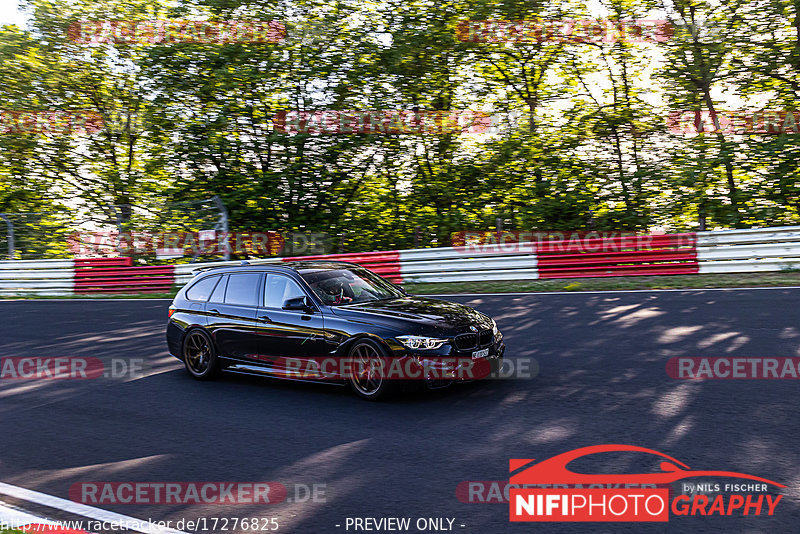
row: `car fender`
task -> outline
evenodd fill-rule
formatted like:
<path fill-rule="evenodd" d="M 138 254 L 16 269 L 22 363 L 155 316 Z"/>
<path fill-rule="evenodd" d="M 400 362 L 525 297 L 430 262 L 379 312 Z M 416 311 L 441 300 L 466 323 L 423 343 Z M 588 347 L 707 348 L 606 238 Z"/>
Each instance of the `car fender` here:
<path fill-rule="evenodd" d="M 375 342 L 380 346 L 381 346 L 385 353 L 384 355 L 391 355 L 392 351 L 383 337 L 373 333 L 361 332 L 350 337 L 340 344 L 336 353 L 336 356 L 341 357 L 345 357 L 348 355 L 351 348 L 357 341 L 364 339 L 369 339 Z"/>

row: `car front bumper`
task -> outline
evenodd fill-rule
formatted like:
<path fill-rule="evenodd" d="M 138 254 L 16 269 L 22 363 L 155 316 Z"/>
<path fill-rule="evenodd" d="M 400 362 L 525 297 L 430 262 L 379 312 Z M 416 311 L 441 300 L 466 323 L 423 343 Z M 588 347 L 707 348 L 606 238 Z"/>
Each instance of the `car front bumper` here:
<path fill-rule="evenodd" d="M 498 374 L 503 365 L 505 347 L 504 343 L 500 342 L 489 347 L 489 353 L 484 357 L 473 358 L 470 352 L 459 353 L 458 351 L 452 351 L 446 356 L 426 354 L 417 352 L 407 356 L 413 359 L 422 371 L 420 380 L 429 389 L 437 389 L 447 387 L 455 383 L 467 383 L 490 378 Z"/>

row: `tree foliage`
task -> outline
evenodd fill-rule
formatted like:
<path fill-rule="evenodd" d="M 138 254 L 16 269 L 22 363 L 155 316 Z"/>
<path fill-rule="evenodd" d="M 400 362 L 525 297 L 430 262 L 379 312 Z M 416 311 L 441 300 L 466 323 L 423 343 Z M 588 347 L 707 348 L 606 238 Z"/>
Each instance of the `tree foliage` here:
<path fill-rule="evenodd" d="M 599 4 L 579 0 L 530 2 L 358 0 L 282 0 L 272 3 L 237 0 L 178 0 L 170 3 L 132 0 L 27 0 L 29 28 L 0 28 L 0 73 L 7 82 L 0 89 L 5 109 L 96 113 L 104 118 L 102 130 L 77 136 L 38 132 L 0 135 L 0 212 L 79 209 L 135 227 L 137 208 L 155 213 L 165 204 L 220 196 L 230 212 L 231 229 L 326 232 L 336 236 L 344 251 L 447 244 L 451 231 L 492 228 L 500 218 L 506 230 L 686 230 L 798 223 L 800 216 L 800 135 L 732 134 L 712 128 L 697 136 L 669 131 L 667 116 L 675 110 L 722 113 L 726 110 L 797 109 L 800 92 L 800 15 L 796 1 L 605 0 Z M 69 38 L 69 24 L 83 20 L 139 20 L 281 21 L 286 37 L 277 42 L 85 44 Z M 415 134 L 283 132 L 275 126 L 276 116 L 294 111 L 482 112 L 494 120 L 488 133 L 450 131 Z M 468 20 L 589 20 L 669 19 L 674 32 L 661 42 L 612 39 L 576 42 L 542 39 L 471 42 L 459 38 L 459 25 Z"/>

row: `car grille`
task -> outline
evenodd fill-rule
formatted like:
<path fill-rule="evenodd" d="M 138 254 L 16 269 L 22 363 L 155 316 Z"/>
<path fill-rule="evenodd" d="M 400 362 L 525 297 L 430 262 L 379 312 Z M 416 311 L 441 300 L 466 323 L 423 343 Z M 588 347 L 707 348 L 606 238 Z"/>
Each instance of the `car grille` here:
<path fill-rule="evenodd" d="M 480 346 L 484 346 L 488 345 L 492 342 L 493 338 L 492 330 L 484 330 L 479 333 L 470 333 L 457 335 L 454 339 L 455 347 L 459 350 L 469 350 L 474 349 Z"/>
<path fill-rule="evenodd" d="M 490 330 L 485 330 L 479 333 L 479 345 L 483 346 L 486 345 L 490 344 L 492 341 L 492 331 Z"/>
<path fill-rule="evenodd" d="M 462 334 L 455 337 L 455 345 L 457 349 L 462 350 L 468 350 L 476 347 L 478 340 L 478 334 Z"/>
<path fill-rule="evenodd" d="M 453 384 L 455 382 L 451 379 L 428 379 L 425 383 L 428 389 L 439 389 L 447 387 Z"/>

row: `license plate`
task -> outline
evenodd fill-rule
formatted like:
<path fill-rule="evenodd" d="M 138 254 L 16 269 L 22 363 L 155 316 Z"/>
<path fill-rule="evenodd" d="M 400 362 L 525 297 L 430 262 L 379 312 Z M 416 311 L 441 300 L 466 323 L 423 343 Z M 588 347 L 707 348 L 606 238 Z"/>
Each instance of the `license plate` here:
<path fill-rule="evenodd" d="M 480 350 L 472 352 L 472 359 L 486 358 L 487 357 L 489 353 L 489 349 L 487 348 L 485 349 Z"/>

